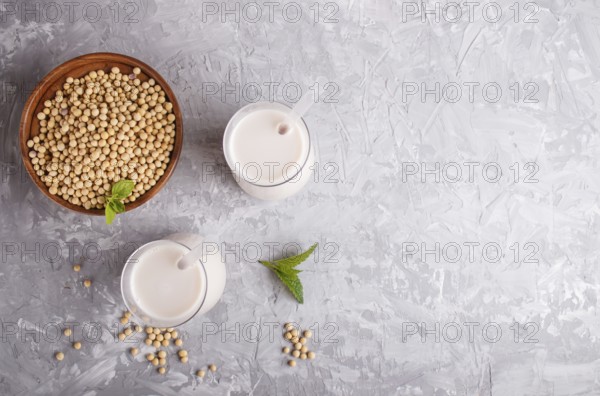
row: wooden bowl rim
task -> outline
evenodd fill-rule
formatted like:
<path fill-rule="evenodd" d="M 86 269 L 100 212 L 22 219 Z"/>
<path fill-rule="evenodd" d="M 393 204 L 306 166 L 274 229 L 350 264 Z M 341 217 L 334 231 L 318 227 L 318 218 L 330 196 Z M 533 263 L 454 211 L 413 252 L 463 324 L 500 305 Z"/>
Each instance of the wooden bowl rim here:
<path fill-rule="evenodd" d="M 19 132 L 21 155 L 25 168 L 34 182 L 44 195 L 63 207 L 79 213 L 100 216 L 104 215 L 104 209 L 88 209 L 71 203 L 56 195 L 51 195 L 46 186 L 35 172 L 29 158 L 29 149 L 27 145 L 33 123 L 37 120 L 35 111 L 46 92 L 61 78 L 65 77 L 72 68 L 73 64 L 81 62 L 88 63 L 92 62 L 123 63 L 133 67 L 139 67 L 146 76 L 155 80 L 165 92 L 169 102 L 173 103 L 173 113 L 176 118 L 174 150 L 170 153 L 170 161 L 164 173 L 154 186 L 135 201 L 125 205 L 125 210 L 130 211 L 144 204 L 154 197 L 164 186 L 170 178 L 176 167 L 181 153 L 183 140 L 183 117 L 176 96 L 167 82 L 157 71 L 145 63 L 135 58 L 122 54 L 107 52 L 97 52 L 83 55 L 73 58 L 52 69 L 37 85 L 27 100 L 21 116 Z M 97 70 L 93 68 L 88 71 Z"/>

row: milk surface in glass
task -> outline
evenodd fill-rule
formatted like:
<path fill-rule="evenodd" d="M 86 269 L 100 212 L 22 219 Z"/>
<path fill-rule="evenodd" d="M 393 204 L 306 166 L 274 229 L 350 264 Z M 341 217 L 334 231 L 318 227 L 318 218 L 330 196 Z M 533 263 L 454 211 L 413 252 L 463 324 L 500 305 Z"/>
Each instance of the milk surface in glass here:
<path fill-rule="evenodd" d="M 196 313 L 202 303 L 204 289 L 201 265 L 197 265 L 185 270 L 180 270 L 177 266 L 178 259 L 190 250 L 184 246 L 170 241 L 166 241 L 142 252 L 136 262 L 131 274 L 131 291 L 134 302 L 146 315 L 156 320 L 180 323 L 185 321 Z"/>
<path fill-rule="evenodd" d="M 287 132 L 282 134 L 278 132 L 278 126 L 284 122 L 288 122 L 287 117 L 290 112 L 290 108 L 282 104 L 265 102 L 248 105 L 236 113 L 228 125 L 224 137 L 224 150 L 227 161 L 235 176 L 236 180 L 245 191 L 256 198 L 268 200 L 281 199 L 292 195 L 301 190 L 311 178 L 311 166 L 314 162 L 314 156 L 307 127 L 303 120 L 299 119 L 291 124 Z"/>

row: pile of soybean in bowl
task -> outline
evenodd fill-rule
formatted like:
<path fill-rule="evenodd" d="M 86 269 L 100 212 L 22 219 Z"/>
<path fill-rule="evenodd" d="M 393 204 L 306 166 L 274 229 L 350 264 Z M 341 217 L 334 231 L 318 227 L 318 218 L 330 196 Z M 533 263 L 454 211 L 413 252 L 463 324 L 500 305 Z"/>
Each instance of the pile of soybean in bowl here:
<path fill-rule="evenodd" d="M 142 82 L 140 68 L 134 68 L 132 74 L 123 74 L 118 67 L 113 67 L 108 73 L 102 70 L 92 71 L 80 78 L 68 77 L 52 99 L 46 100 L 42 111 L 36 115 L 39 122 L 39 134 L 27 141 L 30 160 L 36 173 L 48 188 L 50 193 L 61 197 L 72 204 L 89 209 L 104 209 L 105 196 L 110 195 L 113 184 L 124 178 L 136 182 L 133 192 L 123 203 L 133 202 L 153 187 L 164 174 L 168 166 L 175 141 L 175 117 L 172 106 L 161 86 L 152 79 Z"/>

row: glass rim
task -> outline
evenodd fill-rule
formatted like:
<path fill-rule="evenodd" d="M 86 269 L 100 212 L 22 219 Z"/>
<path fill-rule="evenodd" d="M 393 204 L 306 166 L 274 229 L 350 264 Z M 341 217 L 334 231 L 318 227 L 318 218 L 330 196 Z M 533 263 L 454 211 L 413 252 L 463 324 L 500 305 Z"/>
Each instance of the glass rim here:
<path fill-rule="evenodd" d="M 137 314 L 131 309 L 130 305 L 125 297 L 124 288 L 124 280 L 123 275 L 130 264 L 133 264 L 137 261 L 131 260 L 135 255 L 140 253 L 142 249 L 147 249 L 150 245 L 167 242 L 179 245 L 191 251 L 191 248 L 180 242 L 167 239 L 161 239 L 149 242 L 141 246 L 132 253 L 127 259 L 121 273 L 121 280 L 120 282 L 122 298 L 127 309 L 132 315 L 138 319 L 144 324 L 150 325 L 156 327 L 178 327 L 188 322 L 195 317 L 205 304 L 208 289 L 206 269 L 201 260 L 199 260 L 201 265 L 204 284 L 204 289 L 201 302 L 197 310 L 181 323 L 175 324 L 171 323 L 165 324 L 165 322 L 155 321 L 147 321 Z"/>
<path fill-rule="evenodd" d="M 302 173 L 309 160 L 312 148 L 312 143 L 309 129 L 303 117 L 299 117 L 306 131 L 308 146 L 305 157 L 298 171 L 294 173 L 292 177 L 286 178 L 281 182 L 274 184 L 264 184 L 253 182 L 244 177 L 241 173 L 236 172 L 235 167 L 231 165 L 233 162 L 225 143 L 228 142 L 233 132 L 233 122 L 236 117 L 239 117 L 242 112 L 251 110 L 255 107 L 261 107 L 270 105 L 281 106 L 289 110 L 294 110 L 286 104 L 279 102 L 260 101 L 260 102 L 249 103 L 236 111 L 231 117 L 226 126 L 223 138 L 223 151 L 227 164 L 236 177 L 254 186 L 267 188 L 272 187 L 277 187 L 282 185 L 288 183 Z"/>

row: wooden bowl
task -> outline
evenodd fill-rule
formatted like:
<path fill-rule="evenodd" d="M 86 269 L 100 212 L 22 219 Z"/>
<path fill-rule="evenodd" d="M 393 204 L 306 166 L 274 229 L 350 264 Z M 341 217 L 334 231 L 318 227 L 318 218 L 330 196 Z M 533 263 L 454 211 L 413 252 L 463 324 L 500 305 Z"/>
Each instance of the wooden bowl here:
<path fill-rule="evenodd" d="M 94 70 L 103 70 L 107 72 L 113 67 L 118 67 L 122 73 L 131 74 L 134 68 L 139 67 L 143 73 L 136 78 L 146 81 L 152 78 L 162 87 L 169 102 L 173 104 L 173 113 L 176 117 L 174 149 L 170 154 L 170 161 L 163 175 L 151 189 L 147 191 L 135 201 L 125 205 L 126 212 L 142 205 L 155 196 L 166 183 L 172 174 L 177 164 L 181 152 L 183 139 L 183 127 L 182 114 L 175 96 L 168 84 L 154 69 L 142 62 L 129 56 L 113 53 L 92 53 L 75 58 L 57 67 L 42 79 L 26 102 L 21 118 L 19 135 L 21 154 L 26 169 L 39 189 L 50 199 L 64 207 L 77 212 L 90 215 L 104 215 L 104 209 L 86 209 L 82 206 L 75 205 L 67 201 L 58 195 L 52 195 L 36 173 L 31 162 L 28 154 L 30 150 L 27 146 L 27 141 L 39 134 L 40 125 L 36 115 L 43 110 L 45 101 L 54 97 L 56 92 L 60 90 L 68 77 L 79 78 Z"/>

